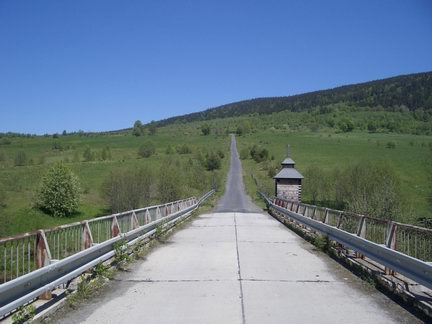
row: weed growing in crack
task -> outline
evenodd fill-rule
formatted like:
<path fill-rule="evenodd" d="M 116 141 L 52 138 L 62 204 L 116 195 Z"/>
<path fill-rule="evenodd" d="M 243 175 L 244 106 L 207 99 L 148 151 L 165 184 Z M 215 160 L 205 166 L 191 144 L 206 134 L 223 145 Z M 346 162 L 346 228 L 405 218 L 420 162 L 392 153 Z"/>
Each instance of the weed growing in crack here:
<path fill-rule="evenodd" d="M 124 269 L 124 268 L 131 259 L 128 253 L 128 250 L 127 241 L 123 239 L 119 241 L 114 244 L 115 257 L 115 261 L 119 268 L 120 269 Z"/>
<path fill-rule="evenodd" d="M 35 306 L 31 305 L 27 305 L 29 306 L 23 307 L 23 306 L 19 308 L 17 312 L 12 316 L 12 323 L 15 324 L 20 324 L 25 323 L 32 320 L 36 314 L 36 310 Z"/>

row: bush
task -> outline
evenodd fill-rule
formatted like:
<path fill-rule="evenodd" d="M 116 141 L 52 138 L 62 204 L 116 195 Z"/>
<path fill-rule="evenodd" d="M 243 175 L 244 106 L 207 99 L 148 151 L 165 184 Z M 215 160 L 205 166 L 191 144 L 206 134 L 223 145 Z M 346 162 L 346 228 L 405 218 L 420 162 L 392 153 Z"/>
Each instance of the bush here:
<path fill-rule="evenodd" d="M 386 145 L 386 148 L 393 149 L 396 147 L 396 143 L 394 142 L 390 142 L 392 141 L 388 142 Z"/>
<path fill-rule="evenodd" d="M 224 159 L 225 155 L 223 151 L 219 149 L 217 152 L 217 155 L 221 158 L 219 159 Z"/>
<path fill-rule="evenodd" d="M 170 155 L 174 153 L 174 151 L 171 145 L 168 145 L 165 151 L 165 154 Z"/>
<path fill-rule="evenodd" d="M 182 144 L 184 145 L 177 146 L 176 149 L 177 153 L 182 154 L 188 154 L 192 153 L 192 151 L 190 147 L 186 144 Z"/>
<path fill-rule="evenodd" d="M 269 164 L 267 168 L 267 173 L 268 177 L 272 178 L 277 174 L 279 170 L 279 166 L 278 166 L 274 164 Z"/>
<path fill-rule="evenodd" d="M 104 182 L 102 188 L 102 193 L 111 211 L 115 213 L 128 210 L 134 209 L 147 204 L 151 201 L 152 184 L 154 180 L 153 172 L 147 168 L 139 168 L 141 169 L 119 170 L 113 170 Z"/>
<path fill-rule="evenodd" d="M 337 176 L 335 187 L 337 202 L 351 211 L 368 216 L 376 217 L 386 219 L 395 219 L 401 212 L 403 196 L 401 193 L 400 180 L 394 170 L 388 165 L 384 163 L 380 164 L 367 161 L 349 167 Z"/>
<path fill-rule="evenodd" d="M 111 155 L 111 151 L 109 147 L 107 146 L 103 148 L 101 154 L 101 159 L 105 161 L 106 160 L 111 160 L 112 156 Z"/>
<path fill-rule="evenodd" d="M 86 147 L 83 153 L 83 157 L 85 162 L 89 162 L 94 160 L 94 155 L 89 146 L 86 146 Z"/>
<path fill-rule="evenodd" d="M 0 142 L 0 145 L 7 145 L 11 144 L 11 140 L 7 138 L 2 138 Z"/>
<path fill-rule="evenodd" d="M 206 160 L 205 165 L 207 170 L 210 171 L 220 169 L 221 165 L 221 159 L 217 153 L 211 152 L 206 155 Z"/>
<path fill-rule="evenodd" d="M 37 206 L 43 210 L 54 216 L 62 217 L 70 215 L 78 208 L 79 202 L 79 194 L 80 190 L 79 181 L 76 175 L 67 167 L 63 163 L 58 163 L 51 167 L 43 178 L 37 194 Z"/>
<path fill-rule="evenodd" d="M 139 149 L 138 151 L 138 155 L 144 158 L 147 158 L 153 155 L 156 151 L 156 147 L 154 143 L 152 142 L 147 142 L 143 144 L 142 144 Z"/>
<path fill-rule="evenodd" d="M 211 130 L 209 125 L 208 124 L 204 124 L 203 126 L 202 124 L 201 130 L 203 135 L 206 136 L 210 134 Z"/>
<path fill-rule="evenodd" d="M 16 153 L 14 161 L 14 165 L 17 166 L 25 166 L 27 162 L 27 157 L 25 153 L 26 152 L 20 151 Z"/>
<path fill-rule="evenodd" d="M 339 129 L 343 132 L 351 132 L 354 128 L 354 123 L 349 119 L 344 119 L 340 121 L 338 127 L 339 125 Z"/>
<path fill-rule="evenodd" d="M 307 196 L 309 196 L 313 204 L 317 203 L 316 202 L 325 200 L 329 197 L 326 196 L 329 190 L 329 182 L 323 170 L 318 166 L 313 165 L 308 167 L 305 171 L 305 178 L 303 183 L 302 192 Z"/>
<path fill-rule="evenodd" d="M 144 135 L 144 129 L 143 125 L 140 120 L 137 120 L 134 124 L 132 131 L 132 134 L 135 136 L 139 136 Z"/>
<path fill-rule="evenodd" d="M 262 162 L 267 160 L 269 156 L 269 153 L 267 149 L 259 147 L 256 145 L 254 145 L 250 150 L 250 154 L 253 159 L 258 163 Z"/>
<path fill-rule="evenodd" d="M 57 141 L 53 142 L 52 146 L 52 150 L 57 150 L 62 151 L 63 149 L 63 147 L 61 143 Z"/>

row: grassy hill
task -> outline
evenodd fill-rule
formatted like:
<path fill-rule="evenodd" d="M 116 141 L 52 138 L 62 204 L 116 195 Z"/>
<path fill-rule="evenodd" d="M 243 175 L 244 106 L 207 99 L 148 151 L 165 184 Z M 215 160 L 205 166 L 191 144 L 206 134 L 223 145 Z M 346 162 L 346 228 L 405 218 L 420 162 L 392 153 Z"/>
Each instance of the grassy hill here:
<path fill-rule="evenodd" d="M 386 79 L 351 85 L 325 90 L 284 97 L 260 98 L 232 103 L 198 112 L 166 119 L 158 122 L 158 126 L 196 121 L 207 121 L 223 118 L 245 116 L 269 115 L 282 112 L 289 113 L 291 117 L 297 115 L 291 113 L 297 113 L 300 117 L 293 117 L 315 125 L 314 127 L 327 127 L 344 130 L 345 123 L 354 122 L 354 128 L 375 131 L 380 130 L 390 132 L 421 134 L 432 134 L 432 72 L 399 76 Z M 355 121 L 349 118 L 355 114 Z"/>
<path fill-rule="evenodd" d="M 100 133 L 80 133 L 48 136 L 34 136 L 18 134 L 0 134 L 0 237 L 39 228 L 43 228 L 108 214 L 110 210 L 102 190 L 111 173 L 121 170 L 135 170 L 146 166 L 153 176 L 152 195 L 146 204 L 163 202 L 157 185 L 168 163 L 170 170 L 174 170 L 175 181 L 182 196 L 199 195 L 210 187 L 214 179 L 223 187 L 228 166 L 229 142 L 229 133 L 237 133 L 240 151 L 255 145 L 268 149 L 268 158 L 258 163 L 248 156 L 243 160 L 247 190 L 253 196 L 257 188 L 249 176 L 253 173 L 270 192 L 274 186 L 269 170 L 277 168 L 286 151 L 286 145 L 290 142 L 299 171 L 304 172 L 311 166 L 319 166 L 331 181 L 333 171 L 355 164 L 359 161 L 386 162 L 394 170 L 400 181 L 405 209 L 403 214 L 397 215 L 397 220 L 418 224 L 421 217 L 432 219 L 432 136 L 432 91 L 432 73 L 420 73 L 289 97 L 257 99 L 230 104 L 198 113 L 175 117 L 143 126 L 143 136 L 132 136 L 132 129 Z M 35 193 L 43 175 L 52 164 L 62 160 L 80 178 L 82 191 L 79 211 L 70 217 L 55 218 L 34 207 Z M 216 172 L 207 171 L 203 165 L 206 153 L 221 151 L 225 157 L 220 170 Z M 150 141 L 156 146 L 156 152 L 150 158 L 140 158 L 138 154 L 139 147 Z M 306 201 L 311 198 L 306 185 L 303 196 Z M 202 128 L 210 129 L 210 136 L 203 136 Z M 156 133 L 152 136 L 152 126 Z"/>
<path fill-rule="evenodd" d="M 223 187 L 228 164 L 228 158 L 222 159 L 222 168 L 216 171 L 206 171 L 200 161 L 207 152 L 220 150 L 227 156 L 229 152 L 229 139 L 225 136 L 200 136 L 197 131 L 193 134 L 181 131 L 174 127 L 159 128 L 157 134 L 136 137 L 129 133 L 117 134 L 78 134 L 54 137 L 40 136 L 34 137 L 16 136 L 3 137 L 8 140 L 8 144 L 0 144 L 0 237 L 37 229 L 44 228 L 109 214 L 110 210 L 102 192 L 103 185 L 112 172 L 123 170 L 134 170 L 144 167 L 148 168 L 153 175 L 152 196 L 146 205 L 162 203 L 158 189 L 158 179 L 168 164 L 175 177 L 170 181 L 177 182 L 180 197 L 198 196 L 211 188 L 214 179 Z M 36 189 L 48 168 L 60 160 L 67 165 L 79 178 L 81 185 L 81 202 L 78 212 L 69 217 L 55 218 L 34 207 Z M 156 146 L 156 154 L 144 159 L 137 154 L 141 145 L 150 141 Z M 24 152 L 26 160 L 23 166 L 17 166 L 15 160 L 19 152 Z M 110 155 L 103 161 L 102 150 L 109 148 Z M 84 152 L 90 148 L 91 160 L 85 161 Z M 189 151 L 178 153 L 177 149 L 184 148 L 185 144 Z"/>

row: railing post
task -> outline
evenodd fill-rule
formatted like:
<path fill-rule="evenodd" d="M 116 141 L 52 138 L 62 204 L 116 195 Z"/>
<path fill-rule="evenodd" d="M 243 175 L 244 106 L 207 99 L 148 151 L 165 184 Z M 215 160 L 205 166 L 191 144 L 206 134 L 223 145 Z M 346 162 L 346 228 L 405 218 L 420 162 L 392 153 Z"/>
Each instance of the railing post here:
<path fill-rule="evenodd" d="M 312 217 L 310 218 L 315 219 L 316 212 L 317 208 L 318 207 L 314 206 L 313 213 L 312 212 Z"/>
<path fill-rule="evenodd" d="M 131 217 L 131 229 L 135 229 L 140 227 L 139 222 L 136 215 L 135 211 L 133 211 Z"/>
<path fill-rule="evenodd" d="M 394 250 L 396 250 L 396 238 L 397 226 L 394 222 L 390 221 L 389 223 L 388 232 L 387 230 L 386 244 L 387 248 Z M 385 267 L 385 274 L 389 275 L 393 275 L 394 273 L 394 271 L 392 269 Z"/>
<path fill-rule="evenodd" d="M 156 219 L 158 219 L 162 218 L 161 212 L 159 206 L 158 206 L 156 210 Z"/>
<path fill-rule="evenodd" d="M 145 224 L 147 224 L 151 222 L 151 217 L 150 213 L 148 209 L 146 209 L 145 216 Z"/>
<path fill-rule="evenodd" d="M 297 203 L 296 213 L 300 212 L 299 211 L 300 205 L 300 203 Z"/>
<path fill-rule="evenodd" d="M 84 250 L 90 248 L 93 244 L 93 239 L 90 227 L 88 221 L 84 221 L 82 224 L 82 245 L 81 249 Z"/>
<path fill-rule="evenodd" d="M 328 223 L 328 220 L 329 210 L 327 207 L 325 210 L 325 214 L 323 219 L 322 222 L 326 224 Z"/>
<path fill-rule="evenodd" d="M 111 229 L 111 233 L 112 237 L 114 237 L 118 236 L 121 232 L 119 224 L 116 216 L 114 216 L 112 222 Z"/>
<path fill-rule="evenodd" d="M 337 225 L 336 227 L 339 229 L 342 223 L 343 216 L 343 212 L 339 212 L 339 215 Z"/>
<path fill-rule="evenodd" d="M 51 260 L 51 255 L 48 243 L 46 237 L 45 233 L 42 229 L 37 231 L 36 242 L 36 266 L 37 268 L 41 268 L 49 265 Z M 52 299 L 52 295 L 51 291 L 47 291 L 38 297 L 43 300 L 48 300 Z"/>
<path fill-rule="evenodd" d="M 362 216 L 360 219 L 359 224 L 357 230 L 357 236 L 364 238 L 366 238 L 366 220 L 365 216 Z M 355 254 L 357 258 L 359 258 L 364 259 L 364 255 L 356 251 Z"/>

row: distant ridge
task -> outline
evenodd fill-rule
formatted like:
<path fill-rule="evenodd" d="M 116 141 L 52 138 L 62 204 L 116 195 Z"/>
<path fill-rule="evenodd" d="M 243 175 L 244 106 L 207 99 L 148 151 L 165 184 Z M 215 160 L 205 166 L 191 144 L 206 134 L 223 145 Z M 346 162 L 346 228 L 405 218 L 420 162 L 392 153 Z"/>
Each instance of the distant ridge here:
<path fill-rule="evenodd" d="M 239 116 L 253 114 L 269 114 L 286 110 L 294 112 L 306 111 L 315 107 L 339 103 L 361 107 L 379 107 L 389 111 L 402 110 L 414 111 L 420 109 L 432 111 L 432 72 L 424 72 L 415 74 L 403 75 L 361 83 L 341 86 L 331 89 L 322 90 L 290 96 L 280 97 L 268 97 L 251 99 L 227 104 L 202 111 L 169 118 L 157 122 L 158 127 L 176 123 L 181 123 Z"/>

